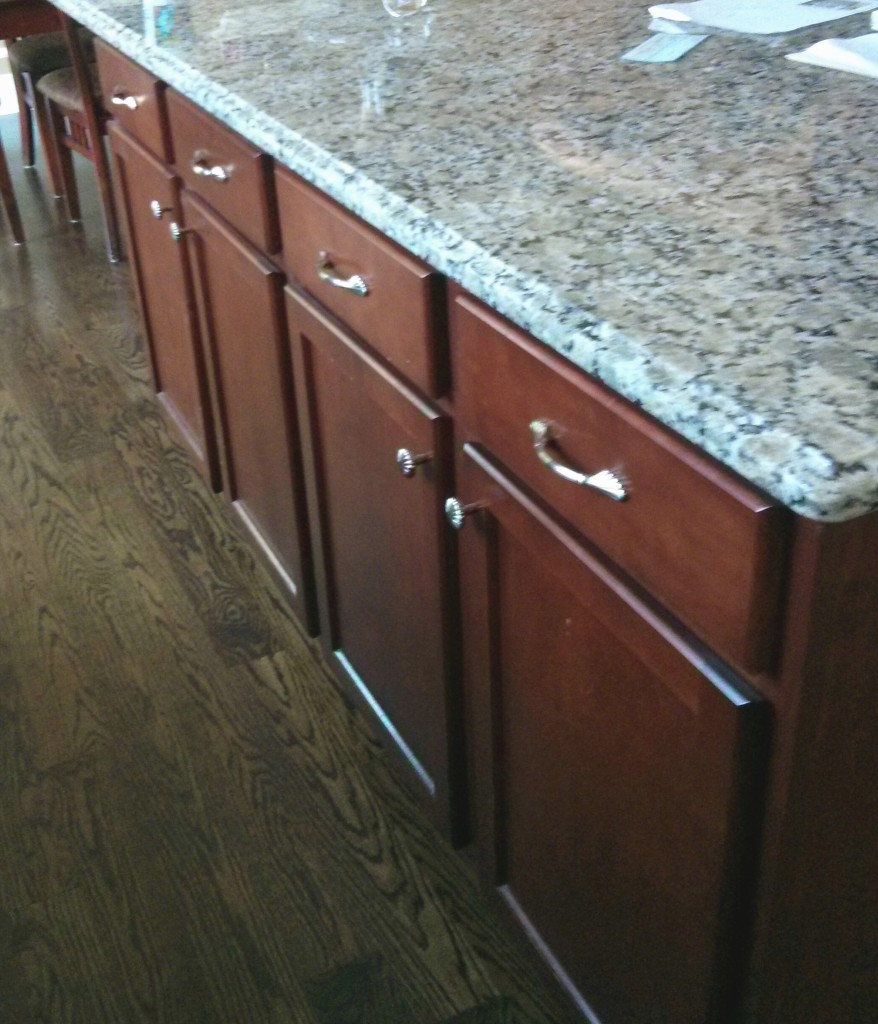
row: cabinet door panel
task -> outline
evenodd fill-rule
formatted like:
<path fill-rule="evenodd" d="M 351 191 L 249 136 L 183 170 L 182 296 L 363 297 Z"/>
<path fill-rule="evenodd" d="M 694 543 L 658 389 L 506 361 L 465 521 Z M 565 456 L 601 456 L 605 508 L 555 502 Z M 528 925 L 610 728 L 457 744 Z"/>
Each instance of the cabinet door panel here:
<path fill-rule="evenodd" d="M 202 319 L 210 348 L 214 402 L 221 425 L 224 487 L 238 514 L 260 548 L 278 579 L 287 588 L 306 627 L 313 629 L 307 532 L 291 381 L 284 341 L 282 274 L 201 201 L 184 191 L 182 202 L 189 243 L 197 254 L 198 280 Z"/>
<path fill-rule="evenodd" d="M 174 243 L 169 232 L 169 223 L 178 217 L 179 197 L 177 178 L 128 134 L 111 124 L 110 137 L 118 185 L 127 224 L 130 251 L 152 367 L 155 386 L 162 405 L 201 472 L 216 490 L 221 486 L 216 440 L 210 415 L 208 384 L 186 252 Z M 156 200 L 164 212 L 161 219 L 156 219 L 150 206 Z"/>
<path fill-rule="evenodd" d="M 703 648 L 676 633 L 658 610 L 624 587 L 598 559 L 577 544 L 536 502 L 515 487 L 478 449 L 466 446 L 459 479 L 462 499 L 488 504 L 461 532 L 465 668 L 464 678 L 477 839 L 484 869 L 573 993 L 607 1024 L 703 1024 L 726 1020 L 746 921 L 765 720 L 763 704 L 728 677 Z"/>
<path fill-rule="evenodd" d="M 288 289 L 288 306 L 299 406 L 305 417 L 306 455 L 324 642 L 359 691 L 426 792 L 440 824 L 452 831 L 448 744 L 453 740 L 449 717 L 448 538 L 440 513 L 451 459 L 449 422 L 313 305 Z M 430 457 L 406 477 L 396 462 L 399 448 Z"/>

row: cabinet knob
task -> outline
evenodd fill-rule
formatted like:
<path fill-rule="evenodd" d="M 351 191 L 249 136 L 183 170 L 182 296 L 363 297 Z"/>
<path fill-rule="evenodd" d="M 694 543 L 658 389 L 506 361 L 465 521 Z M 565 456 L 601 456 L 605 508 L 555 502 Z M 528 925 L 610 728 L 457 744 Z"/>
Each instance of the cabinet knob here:
<path fill-rule="evenodd" d="M 451 526 L 456 530 L 460 530 L 463 526 L 467 517 L 486 508 L 486 503 L 482 502 L 477 502 L 464 505 L 455 497 L 450 497 L 445 501 L 444 509 L 446 518 Z"/>
<path fill-rule="evenodd" d="M 169 226 L 169 232 L 171 237 L 174 242 L 179 244 L 185 234 L 193 233 L 191 229 L 183 228 L 176 222 L 171 222 Z"/>
<path fill-rule="evenodd" d="M 397 451 L 396 460 L 402 474 L 406 477 L 414 477 L 417 466 L 429 461 L 432 459 L 432 453 L 425 453 L 414 455 L 409 449 L 401 448 Z"/>
<path fill-rule="evenodd" d="M 627 500 L 628 494 L 624 483 L 615 473 L 608 469 L 604 469 L 592 474 L 586 474 L 560 462 L 550 452 L 549 447 L 557 435 L 557 429 L 550 420 L 540 419 L 530 422 L 530 429 L 535 452 L 542 463 L 555 474 L 572 483 L 597 490 L 616 501 Z"/>
<path fill-rule="evenodd" d="M 369 287 L 360 274 L 354 274 L 346 278 L 340 276 L 335 272 L 335 268 L 330 256 L 327 252 L 321 251 L 318 256 L 316 269 L 319 279 L 332 286 L 362 296 L 369 295 Z"/>
<path fill-rule="evenodd" d="M 150 202 L 150 210 L 154 218 L 158 220 L 162 220 L 165 213 L 169 213 L 173 212 L 171 207 L 165 207 L 161 205 L 160 201 L 155 199 Z"/>
<path fill-rule="evenodd" d="M 117 87 L 113 89 L 110 101 L 112 106 L 123 106 L 130 110 L 136 110 L 139 106 L 139 98 L 130 94 L 120 87 Z"/>

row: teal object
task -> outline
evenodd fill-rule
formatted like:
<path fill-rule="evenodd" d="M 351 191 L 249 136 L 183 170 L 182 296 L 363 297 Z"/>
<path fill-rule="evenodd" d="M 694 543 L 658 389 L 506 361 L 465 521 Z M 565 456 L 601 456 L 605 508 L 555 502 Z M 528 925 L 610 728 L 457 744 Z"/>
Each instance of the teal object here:
<path fill-rule="evenodd" d="M 175 8 L 174 4 L 167 4 L 160 7 L 156 13 L 156 26 L 158 38 L 166 38 L 170 37 L 173 31 L 175 20 Z"/>

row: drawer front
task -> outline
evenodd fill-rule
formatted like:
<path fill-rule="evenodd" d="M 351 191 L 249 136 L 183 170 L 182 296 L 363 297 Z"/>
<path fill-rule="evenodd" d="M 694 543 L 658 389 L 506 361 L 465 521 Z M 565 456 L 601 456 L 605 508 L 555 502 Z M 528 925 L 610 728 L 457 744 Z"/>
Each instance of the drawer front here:
<path fill-rule="evenodd" d="M 165 84 L 123 55 L 98 39 L 95 46 L 102 95 L 105 108 L 120 125 L 164 162 L 168 162 L 170 158 L 169 132 L 165 102 Z"/>
<path fill-rule="evenodd" d="M 444 348 L 444 296 L 441 276 L 291 173 L 279 168 L 276 173 L 277 191 L 284 261 L 290 274 L 322 304 L 422 390 L 434 397 L 445 391 L 447 359 Z"/>
<path fill-rule="evenodd" d="M 775 652 L 788 513 L 681 439 L 468 296 L 457 291 L 450 307 L 456 413 L 462 426 L 461 441 L 477 441 L 496 456 L 548 504 L 658 598 L 696 632 L 736 664 L 752 671 L 771 669 Z M 591 476 L 606 469 L 622 482 L 627 496 L 621 502 L 600 491 L 563 478 L 540 458 L 531 426 L 535 421 L 550 425 L 542 458 Z"/>
<path fill-rule="evenodd" d="M 167 96 L 174 166 L 189 190 L 199 195 L 252 244 L 265 253 L 278 252 L 278 236 L 269 158 L 216 119 L 170 89 Z"/>

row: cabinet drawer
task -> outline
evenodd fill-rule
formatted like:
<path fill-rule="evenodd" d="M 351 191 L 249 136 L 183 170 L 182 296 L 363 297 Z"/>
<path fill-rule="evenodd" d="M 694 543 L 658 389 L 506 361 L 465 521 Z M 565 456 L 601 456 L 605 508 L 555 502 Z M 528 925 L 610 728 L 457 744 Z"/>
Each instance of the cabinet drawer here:
<path fill-rule="evenodd" d="M 165 103 L 165 84 L 150 73 L 99 39 L 94 42 L 104 105 L 118 123 L 162 160 L 166 162 L 170 159 L 169 133 Z"/>
<path fill-rule="evenodd" d="M 695 631 L 735 663 L 751 671 L 771 669 L 775 649 L 788 513 L 680 438 L 468 296 L 457 291 L 452 302 L 451 315 L 455 406 L 462 429 L 461 441 L 479 441 L 564 518 L 652 592 Z M 544 455 L 588 475 L 607 469 L 623 481 L 628 497 L 621 501 L 558 476 L 537 457 L 531 426 L 536 420 L 550 423 L 552 439 Z"/>
<path fill-rule="evenodd" d="M 175 168 L 189 190 L 201 196 L 254 246 L 266 253 L 278 251 L 278 233 L 273 201 L 269 158 L 218 121 L 172 90 L 166 93 Z"/>
<path fill-rule="evenodd" d="M 320 302 L 420 388 L 434 397 L 442 393 L 446 383 L 443 318 L 444 314 L 443 280 L 437 273 L 291 173 L 279 168 L 276 173 L 277 190 L 284 260 L 289 273 Z M 348 287 L 357 276 L 362 282 L 363 295 Z"/>

